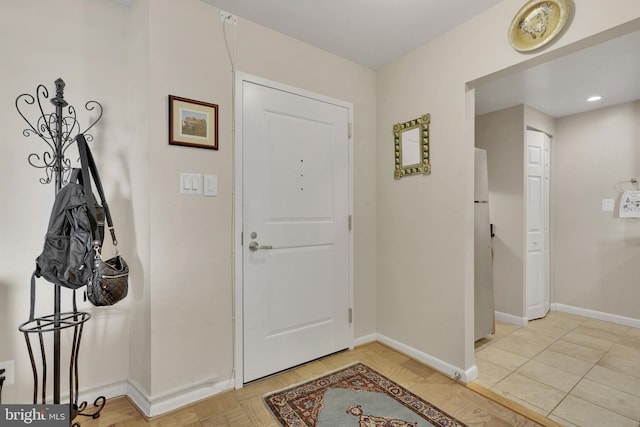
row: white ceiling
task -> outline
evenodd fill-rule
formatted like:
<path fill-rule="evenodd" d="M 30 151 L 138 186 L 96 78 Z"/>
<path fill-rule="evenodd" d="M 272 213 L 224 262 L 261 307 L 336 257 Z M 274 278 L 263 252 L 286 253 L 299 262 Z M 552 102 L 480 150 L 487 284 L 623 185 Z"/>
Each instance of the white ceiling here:
<path fill-rule="evenodd" d="M 640 30 L 543 64 L 476 86 L 476 111 L 477 115 L 524 103 L 556 118 L 640 99 Z M 599 95 L 603 97 L 601 101 L 587 103 L 586 99 L 593 95 Z"/>
<path fill-rule="evenodd" d="M 375 69 L 399 57 L 496 4 L 502 0 L 253 0 L 201 0 L 221 9 L 286 34 L 370 68 Z M 476 86 L 476 115 L 523 103 L 531 106 L 553 117 L 559 117 L 616 104 L 640 99 L 640 31 L 533 68 Z M 585 98 L 594 94 L 601 94 L 604 100 L 587 105 Z M 505 35 L 510 22 L 504 21 Z"/>
<path fill-rule="evenodd" d="M 403 55 L 496 4 L 502 0 L 293 0 L 202 0 L 218 8 L 293 37 L 367 67 L 375 69 Z M 505 22 L 505 35 L 509 24 Z"/>

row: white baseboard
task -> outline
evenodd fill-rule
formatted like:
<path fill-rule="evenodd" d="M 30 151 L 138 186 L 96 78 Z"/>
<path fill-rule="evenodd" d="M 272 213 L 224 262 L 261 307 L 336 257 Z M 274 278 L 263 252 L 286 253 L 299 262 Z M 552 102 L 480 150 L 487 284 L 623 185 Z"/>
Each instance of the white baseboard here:
<path fill-rule="evenodd" d="M 358 346 L 366 344 L 373 342 L 377 340 L 377 334 L 373 333 L 375 334 L 371 334 L 364 336 L 356 338 L 354 341 L 355 346 Z"/>
<path fill-rule="evenodd" d="M 102 397 L 109 399 L 120 396 L 126 395 L 128 390 L 126 380 L 121 380 L 110 383 L 89 387 L 79 389 L 78 394 L 78 404 L 85 402 L 87 403 L 87 412 L 92 413 L 93 405 L 97 398 Z M 69 392 L 61 394 L 61 402 L 68 402 L 70 398 Z M 49 401 L 53 401 L 53 396 L 49 396 L 46 400 Z"/>
<path fill-rule="evenodd" d="M 501 321 L 519 326 L 523 327 L 528 324 L 528 320 L 523 317 L 519 317 L 506 313 L 495 311 L 495 319 Z"/>
<path fill-rule="evenodd" d="M 187 386 L 174 389 L 155 396 L 149 396 L 145 389 L 134 380 L 129 380 L 128 395 L 133 402 L 147 417 L 151 417 L 159 415 L 212 396 L 227 390 L 235 388 L 233 379 L 216 382 L 216 377 L 212 377 Z"/>
<path fill-rule="evenodd" d="M 143 414 L 148 417 L 156 416 L 212 396 L 221 392 L 233 389 L 235 384 L 233 379 L 217 382 L 215 376 L 190 385 L 174 389 L 155 396 L 150 396 L 143 386 L 132 379 L 88 390 L 84 390 L 80 393 L 83 398 L 88 401 L 102 395 L 109 398 L 123 395 L 127 395 Z M 465 383 L 475 380 L 478 376 L 478 371 L 475 365 L 466 370 L 462 369 L 380 334 L 375 333 L 360 337 L 354 340 L 356 346 L 378 341 L 407 355 L 453 378 L 458 374 L 458 380 Z"/>
<path fill-rule="evenodd" d="M 564 304 L 555 303 L 551 305 L 551 310 L 554 311 L 564 312 L 590 318 L 636 328 L 640 328 L 640 319 L 638 319 L 602 312 L 583 308 L 566 305 Z"/>
<path fill-rule="evenodd" d="M 142 386 L 139 383 L 132 379 L 129 379 L 128 384 L 128 390 L 127 395 L 140 411 L 147 416 L 150 416 L 151 410 L 151 405 L 146 392 Z"/>
<path fill-rule="evenodd" d="M 441 360 L 433 356 L 416 349 L 380 334 L 376 334 L 376 340 L 427 365 L 450 377 L 458 380 L 464 383 L 468 383 L 478 378 L 478 370 L 475 364 L 467 370 L 457 367 Z"/>
<path fill-rule="evenodd" d="M 103 396 L 108 399 L 124 395 L 128 396 L 132 401 L 146 416 L 151 417 L 159 415 L 234 388 L 235 384 L 233 379 L 218 381 L 215 376 L 195 383 L 168 391 L 155 396 L 149 396 L 148 392 L 134 380 L 122 380 L 114 382 L 80 390 L 79 395 L 80 402 L 87 401 L 89 411 L 96 398 Z M 376 333 L 355 338 L 354 342 L 356 346 L 378 341 L 423 363 L 443 373 L 464 383 L 474 381 L 478 376 L 478 369 L 475 364 L 468 369 L 462 369 L 386 336 Z M 551 311 L 558 311 L 632 327 L 640 328 L 640 319 L 633 318 L 576 307 L 557 303 L 550 305 Z M 496 311 L 495 316 L 497 320 L 520 326 L 526 326 L 528 322 L 526 318 L 519 317 L 509 314 Z"/>
<path fill-rule="evenodd" d="M 193 384 L 171 390 L 155 396 L 149 396 L 148 392 L 134 380 L 123 380 L 80 390 L 79 397 L 81 402 L 87 401 L 89 411 L 96 398 L 103 396 L 108 399 L 126 394 L 133 402 L 146 416 L 151 417 L 159 415 L 234 388 L 235 384 L 233 379 L 218 381 L 216 377 L 212 377 Z M 374 333 L 354 339 L 354 344 L 358 346 L 378 341 L 423 363 L 453 378 L 457 377 L 460 382 L 468 383 L 478 378 L 478 370 L 476 364 L 465 370 L 381 334 Z M 640 328 L 640 319 L 633 318 L 576 307 L 557 303 L 550 305 L 551 311 L 558 311 L 632 327 Z M 526 326 L 528 322 L 526 318 L 496 311 L 495 319 L 522 327 Z"/>
<path fill-rule="evenodd" d="M 154 396 L 149 396 L 147 391 L 134 380 L 129 380 L 126 393 L 135 405 L 148 417 L 156 416 L 184 406 L 233 388 L 235 383 L 232 379 L 216 382 L 214 377 L 189 386 L 176 389 Z M 478 376 L 478 370 L 475 364 L 467 370 L 462 369 L 387 337 L 374 333 L 354 339 L 356 346 L 378 341 L 407 355 L 453 378 L 457 376 L 458 380 L 465 383 L 475 380 Z"/>

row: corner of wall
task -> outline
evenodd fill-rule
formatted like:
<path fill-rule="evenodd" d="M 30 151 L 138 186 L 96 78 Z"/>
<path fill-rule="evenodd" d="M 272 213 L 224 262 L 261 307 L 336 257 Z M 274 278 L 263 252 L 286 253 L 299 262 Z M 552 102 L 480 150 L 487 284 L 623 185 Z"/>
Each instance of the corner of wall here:
<path fill-rule="evenodd" d="M 423 352 L 400 342 L 380 334 L 376 334 L 376 340 L 400 352 L 421 362 L 447 376 L 455 380 L 464 383 L 468 383 L 478 378 L 478 370 L 475 364 L 467 369 L 455 366 L 431 355 Z"/>
<path fill-rule="evenodd" d="M 234 388 L 234 383 L 233 379 L 218 381 L 216 377 L 212 377 L 184 387 L 171 390 L 155 396 L 149 395 L 145 389 L 138 383 L 134 380 L 129 379 L 128 383 L 127 394 L 131 400 L 146 417 L 154 417 L 185 406 Z"/>

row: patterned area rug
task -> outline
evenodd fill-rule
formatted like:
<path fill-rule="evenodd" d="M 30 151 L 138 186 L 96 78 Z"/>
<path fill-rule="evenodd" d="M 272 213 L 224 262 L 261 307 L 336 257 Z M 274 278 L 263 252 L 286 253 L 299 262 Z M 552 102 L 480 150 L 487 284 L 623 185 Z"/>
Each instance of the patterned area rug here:
<path fill-rule="evenodd" d="M 282 427 L 409 427 L 448 426 L 464 427 L 463 423 L 370 368 L 361 363 L 357 363 L 302 384 L 296 385 L 281 391 L 270 393 L 264 396 L 264 401 Z"/>

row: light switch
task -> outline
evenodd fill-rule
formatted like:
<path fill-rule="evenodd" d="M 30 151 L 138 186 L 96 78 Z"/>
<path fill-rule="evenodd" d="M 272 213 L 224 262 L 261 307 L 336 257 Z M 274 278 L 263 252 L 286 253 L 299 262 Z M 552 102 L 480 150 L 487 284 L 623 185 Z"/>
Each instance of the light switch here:
<path fill-rule="evenodd" d="M 217 189 L 218 185 L 217 176 L 215 175 L 204 175 L 204 195 L 207 196 L 217 196 Z"/>
<path fill-rule="evenodd" d="M 180 173 L 180 193 L 190 195 L 201 195 L 202 191 L 201 187 L 202 175 L 198 174 L 188 173 Z"/>
<path fill-rule="evenodd" d="M 614 212 L 614 199 L 602 199 L 602 211 L 605 212 Z"/>

